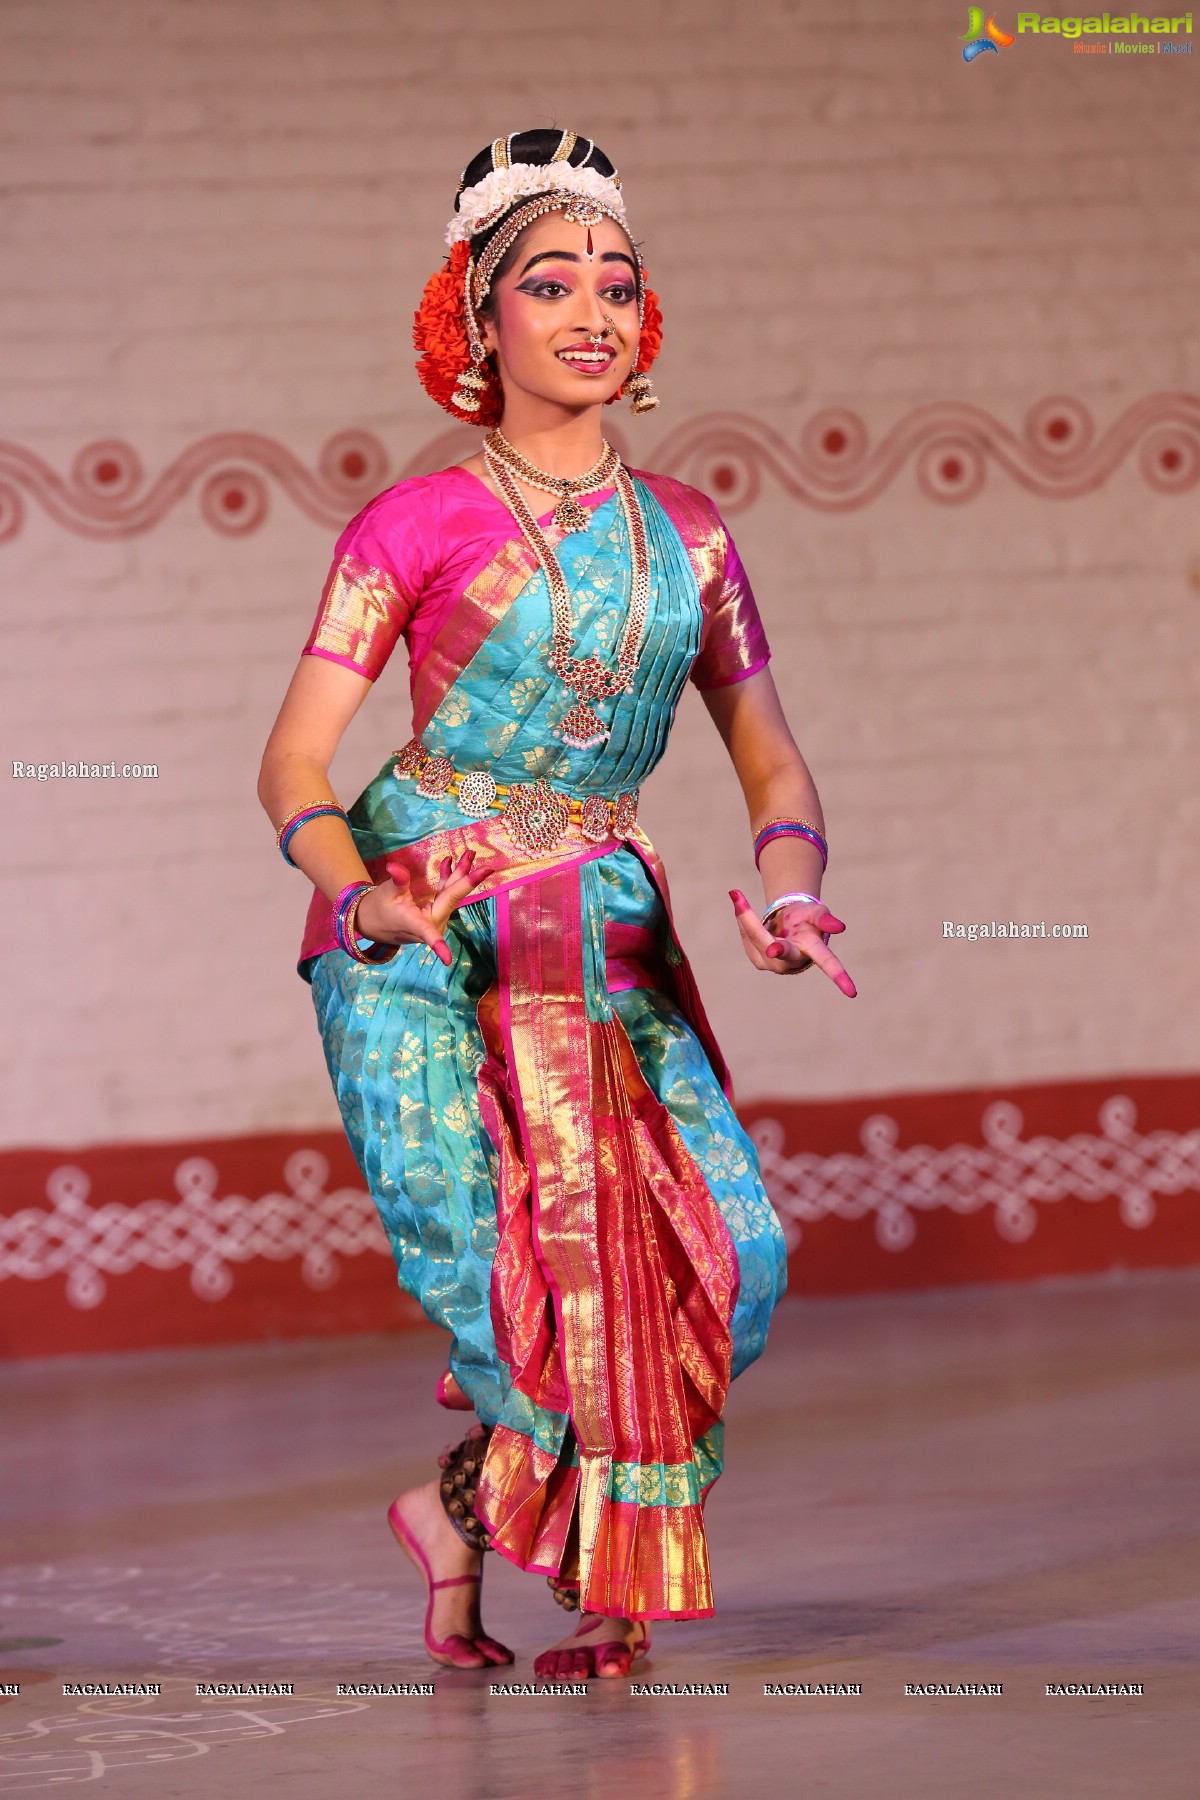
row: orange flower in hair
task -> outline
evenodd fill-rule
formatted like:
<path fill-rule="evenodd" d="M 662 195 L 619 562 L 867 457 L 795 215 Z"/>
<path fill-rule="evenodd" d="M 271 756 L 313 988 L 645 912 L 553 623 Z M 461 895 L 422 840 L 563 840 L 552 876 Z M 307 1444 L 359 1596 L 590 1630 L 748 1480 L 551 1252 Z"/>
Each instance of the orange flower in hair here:
<path fill-rule="evenodd" d="M 482 370 L 489 376 L 487 388 L 481 393 L 478 412 L 466 412 L 454 403 L 453 396 L 457 381 L 471 364 L 465 318 L 463 287 L 470 252 L 467 242 L 456 242 L 445 264 L 429 278 L 414 318 L 413 342 L 420 355 L 417 365 L 418 377 L 429 396 L 454 417 L 469 423 L 489 427 L 499 422 L 503 405 L 500 384 L 486 362 Z"/>

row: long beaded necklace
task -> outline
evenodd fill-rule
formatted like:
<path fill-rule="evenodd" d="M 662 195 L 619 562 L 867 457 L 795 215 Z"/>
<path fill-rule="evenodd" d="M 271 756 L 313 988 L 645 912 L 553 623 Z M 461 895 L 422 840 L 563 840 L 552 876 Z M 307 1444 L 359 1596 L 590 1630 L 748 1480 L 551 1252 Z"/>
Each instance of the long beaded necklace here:
<path fill-rule="evenodd" d="M 584 659 L 575 658 L 570 595 L 562 569 L 508 468 L 485 442 L 483 454 L 487 467 L 544 570 L 550 595 L 553 630 L 548 660 L 553 671 L 576 694 L 576 702 L 564 713 L 554 734 L 575 748 L 588 748 L 608 739 L 610 731 L 591 703 L 633 690 L 632 676 L 637 669 L 648 612 L 650 579 L 648 547 L 644 520 L 632 479 L 617 457 L 612 471 L 629 536 L 632 564 L 631 596 L 614 669 L 606 666 L 594 652 Z"/>
<path fill-rule="evenodd" d="M 611 484 L 620 457 L 612 446 L 606 443 L 602 454 L 593 467 L 580 476 L 571 478 L 553 476 L 540 469 L 513 446 L 499 428 L 494 428 L 485 440 L 485 449 L 528 485 L 560 497 L 552 515 L 554 524 L 566 534 L 586 529 L 589 515 L 576 496 L 591 493 Z"/>

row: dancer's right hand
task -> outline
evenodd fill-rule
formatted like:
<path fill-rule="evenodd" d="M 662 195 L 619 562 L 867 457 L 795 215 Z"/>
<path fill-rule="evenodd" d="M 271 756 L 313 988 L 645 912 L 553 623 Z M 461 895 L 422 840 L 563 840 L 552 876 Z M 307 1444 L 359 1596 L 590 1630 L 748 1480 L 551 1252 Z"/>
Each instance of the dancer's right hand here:
<path fill-rule="evenodd" d="M 447 966 L 454 960 L 442 933 L 450 915 L 472 890 L 487 878 L 491 870 L 474 870 L 476 851 L 466 851 L 455 863 L 449 855 L 443 859 L 439 870 L 440 880 L 433 896 L 422 904 L 415 899 L 407 871 L 398 856 L 386 863 L 389 878 L 377 884 L 359 903 L 355 923 L 359 936 L 387 944 L 426 943 Z"/>

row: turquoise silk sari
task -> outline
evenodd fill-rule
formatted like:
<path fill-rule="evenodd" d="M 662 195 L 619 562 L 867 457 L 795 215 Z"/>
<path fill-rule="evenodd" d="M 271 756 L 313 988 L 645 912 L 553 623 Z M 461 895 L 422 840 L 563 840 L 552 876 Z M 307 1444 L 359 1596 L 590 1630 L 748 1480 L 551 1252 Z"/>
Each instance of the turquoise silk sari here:
<path fill-rule="evenodd" d="M 409 638 L 415 738 L 380 770 L 348 813 L 355 841 L 373 877 L 399 856 L 417 892 L 433 890 L 441 857 L 474 846 L 486 879 L 446 926 L 452 964 L 413 944 L 382 966 L 355 962 L 331 938 L 328 901 L 315 892 L 301 958 L 346 1132 L 394 1252 L 399 1282 L 451 1336 L 449 1367 L 492 1433 L 475 1506 L 497 1549 L 524 1568 L 579 1575 L 586 1608 L 623 1616 L 698 1616 L 712 1611 L 702 1504 L 722 1465 L 722 1413 L 729 1381 L 760 1354 L 785 1278 L 784 1240 L 673 925 L 663 865 L 631 815 L 637 791 L 662 756 L 685 680 L 713 686 L 760 668 L 769 653 L 736 552 L 709 502 L 681 484 L 637 477 L 650 550 L 651 601 L 633 690 L 601 705 L 610 737 L 583 750 L 554 735 L 572 696 L 547 663 L 551 613 L 545 576 L 507 513 L 462 469 L 390 489 L 344 533 L 307 648 L 376 677 L 399 634 Z M 587 529 L 564 536 L 547 527 L 572 595 L 576 654 L 614 663 L 633 579 L 627 531 L 617 495 L 591 499 Z M 552 845 L 534 844 L 508 828 L 504 802 L 468 814 L 445 778 L 484 769 L 510 798 L 537 783 L 575 807 Z M 580 806 L 625 796 L 600 833 L 581 829 Z"/>

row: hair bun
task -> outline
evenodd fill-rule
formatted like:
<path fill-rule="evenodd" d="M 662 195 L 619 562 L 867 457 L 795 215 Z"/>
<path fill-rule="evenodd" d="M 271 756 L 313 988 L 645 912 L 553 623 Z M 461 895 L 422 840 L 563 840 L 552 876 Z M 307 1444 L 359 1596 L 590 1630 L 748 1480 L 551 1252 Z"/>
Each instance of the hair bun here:
<path fill-rule="evenodd" d="M 545 167 L 556 161 L 565 162 L 576 168 L 588 168 L 620 185 L 616 168 L 593 139 L 558 128 L 535 128 L 510 134 L 505 138 L 494 139 L 469 162 L 459 182 L 455 198 L 456 212 L 462 194 L 495 170 L 517 162 Z"/>

